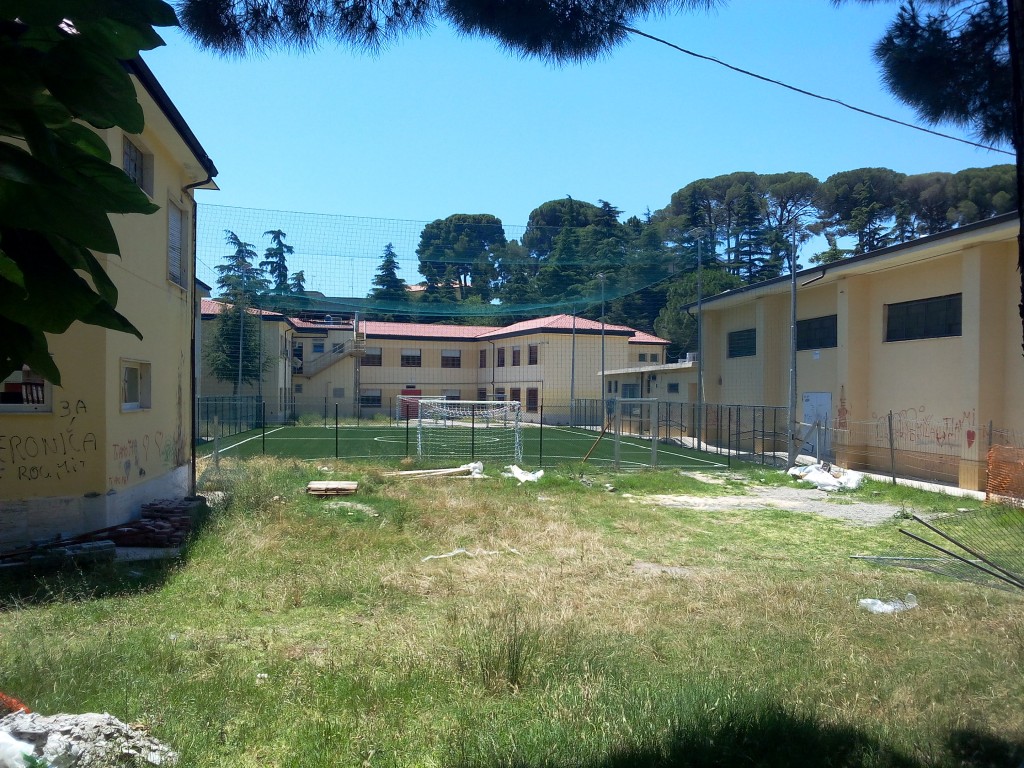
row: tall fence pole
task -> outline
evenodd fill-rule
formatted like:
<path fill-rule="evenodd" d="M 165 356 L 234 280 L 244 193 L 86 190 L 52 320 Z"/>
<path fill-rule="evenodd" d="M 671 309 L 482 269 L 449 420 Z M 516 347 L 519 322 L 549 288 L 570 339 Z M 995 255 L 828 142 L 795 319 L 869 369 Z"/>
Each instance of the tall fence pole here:
<path fill-rule="evenodd" d="M 335 447 L 335 457 L 336 459 L 340 457 L 339 448 L 339 404 L 335 402 Z"/>
<path fill-rule="evenodd" d="M 538 467 L 543 467 L 543 448 L 544 426 L 544 406 L 542 402 L 539 409 L 539 450 Z M 570 424 L 573 418 L 573 405 L 570 405 Z"/>
<path fill-rule="evenodd" d="M 263 455 L 266 455 L 266 404 L 265 400 L 262 404 L 261 433 L 262 433 L 262 451 Z"/>
<path fill-rule="evenodd" d="M 728 410 L 727 440 L 727 444 L 726 448 L 727 452 L 727 466 L 731 468 L 732 449 L 731 422 L 731 406 Z"/>
<path fill-rule="evenodd" d="M 890 453 L 891 474 L 893 485 L 897 484 L 894 438 L 893 413 L 890 409 L 888 413 L 888 434 Z"/>

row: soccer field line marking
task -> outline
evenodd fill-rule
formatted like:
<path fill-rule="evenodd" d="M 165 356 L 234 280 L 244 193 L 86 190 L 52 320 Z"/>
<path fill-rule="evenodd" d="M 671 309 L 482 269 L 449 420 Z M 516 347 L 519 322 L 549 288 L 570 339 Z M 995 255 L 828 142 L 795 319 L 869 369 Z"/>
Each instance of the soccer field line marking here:
<path fill-rule="evenodd" d="M 267 434 L 271 434 L 285 427 L 280 427 L 264 434 L 263 433 L 253 436 L 232 444 L 224 448 L 218 449 L 218 453 L 223 453 L 253 440 L 261 439 Z"/>

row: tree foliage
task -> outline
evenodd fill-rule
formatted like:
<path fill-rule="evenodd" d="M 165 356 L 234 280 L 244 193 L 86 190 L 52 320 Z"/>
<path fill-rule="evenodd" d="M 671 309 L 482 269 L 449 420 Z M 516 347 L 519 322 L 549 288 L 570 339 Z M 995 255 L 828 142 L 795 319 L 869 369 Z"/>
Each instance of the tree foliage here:
<path fill-rule="evenodd" d="M 464 35 L 489 37 L 514 54 L 533 56 L 556 62 L 581 61 L 600 56 L 625 40 L 629 23 L 646 15 L 678 9 L 693 10 L 711 9 L 720 4 L 720 0 L 518 0 L 514 3 L 491 0 L 405 0 L 396 3 L 386 0 L 346 3 L 329 0 L 248 0 L 243 4 L 222 0 L 178 0 L 179 15 L 186 30 L 202 46 L 235 56 L 279 47 L 312 48 L 325 42 L 340 43 L 362 49 L 377 50 L 409 33 L 427 29 L 440 22 L 448 23 Z"/>
<path fill-rule="evenodd" d="M 225 231 L 226 243 L 235 249 L 215 268 L 219 275 L 217 284 L 224 303 L 213 333 L 206 346 L 204 356 L 212 374 L 219 380 L 233 382 L 233 394 L 237 395 L 241 386 L 259 380 L 265 365 L 262 349 L 262 333 L 260 317 L 252 311 L 258 296 L 269 289 L 270 284 L 264 273 L 263 267 L 254 263 L 258 256 L 253 245 L 243 241 L 232 231 Z"/>
<path fill-rule="evenodd" d="M 280 292 L 287 293 L 291 291 L 287 260 L 288 256 L 294 253 L 294 247 L 285 243 L 286 233 L 280 230 L 269 230 L 263 234 L 271 238 L 272 243 L 265 251 L 264 260 L 259 263 L 260 268 L 264 270 L 269 277 L 273 290 Z"/>
<path fill-rule="evenodd" d="M 375 308 L 374 315 L 388 321 L 404 321 L 409 317 L 402 313 L 402 308 L 407 306 L 409 301 L 408 287 L 406 281 L 398 276 L 400 266 L 393 244 L 389 242 L 385 247 L 381 262 L 372 282 L 374 286 L 369 293 L 369 297 L 373 300 Z"/>
<path fill-rule="evenodd" d="M 119 256 L 119 247 L 108 216 L 112 213 L 151 213 L 158 209 L 111 159 L 107 145 L 89 127 L 104 129 L 116 126 L 132 134 L 143 130 L 143 113 L 130 77 L 122 62 L 164 43 L 152 27 L 176 24 L 172 8 L 159 0 L 82 3 L 35 0 L 7 0 L 0 10 L 0 133 L 15 142 L 0 142 L 0 379 L 26 364 L 58 385 L 61 375 L 49 352 L 46 334 L 62 334 L 76 321 L 142 336 L 129 320 L 116 311 L 117 291 L 94 252 Z"/>

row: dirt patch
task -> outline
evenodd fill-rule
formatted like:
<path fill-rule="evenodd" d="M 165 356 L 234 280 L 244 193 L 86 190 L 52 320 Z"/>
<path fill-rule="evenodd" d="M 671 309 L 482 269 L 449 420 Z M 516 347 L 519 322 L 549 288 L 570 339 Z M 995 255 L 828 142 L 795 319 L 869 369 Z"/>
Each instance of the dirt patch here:
<path fill-rule="evenodd" d="M 705 496 L 671 495 L 629 496 L 629 500 L 639 503 L 706 511 L 721 511 L 778 509 L 819 515 L 859 525 L 876 525 L 891 520 L 899 510 L 891 504 L 876 504 L 852 500 L 846 497 L 811 488 L 800 488 L 781 486 L 763 486 L 747 485 L 745 495 Z"/>

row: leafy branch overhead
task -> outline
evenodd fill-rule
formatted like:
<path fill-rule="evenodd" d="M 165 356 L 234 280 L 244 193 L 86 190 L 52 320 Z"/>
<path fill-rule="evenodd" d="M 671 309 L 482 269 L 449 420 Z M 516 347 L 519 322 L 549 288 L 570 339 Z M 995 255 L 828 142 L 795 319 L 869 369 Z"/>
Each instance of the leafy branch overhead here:
<path fill-rule="evenodd" d="M 117 290 L 94 253 L 120 255 L 108 214 L 151 213 L 158 209 L 121 169 L 112 165 L 108 146 L 86 123 L 100 130 L 116 126 L 131 134 L 143 131 L 143 113 L 124 62 L 164 43 L 152 27 L 177 24 L 172 7 L 160 1 L 70 3 L 57 0 L 11 0 L 0 4 L 0 132 L 7 141 L 0 142 L 0 379 L 26 365 L 59 384 L 59 368 L 49 354 L 46 335 L 64 333 L 75 321 L 140 335 L 131 322 L 116 310 Z"/>

